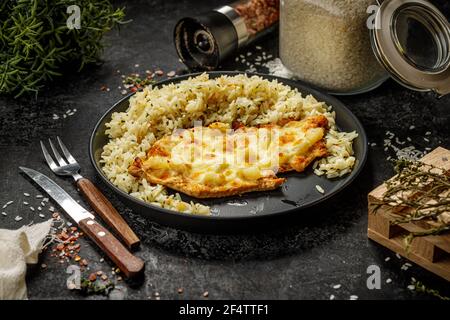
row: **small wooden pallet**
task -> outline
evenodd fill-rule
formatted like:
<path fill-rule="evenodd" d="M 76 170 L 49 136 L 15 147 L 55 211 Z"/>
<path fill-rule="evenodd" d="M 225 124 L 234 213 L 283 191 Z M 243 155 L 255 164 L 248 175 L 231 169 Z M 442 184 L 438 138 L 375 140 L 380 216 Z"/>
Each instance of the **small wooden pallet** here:
<path fill-rule="evenodd" d="M 368 198 L 368 237 L 374 241 L 401 255 L 435 274 L 450 282 L 450 234 L 434 236 L 427 236 L 415 238 L 407 252 L 405 247 L 404 236 L 412 232 L 418 232 L 425 231 L 431 227 L 425 222 L 417 222 L 399 225 L 393 225 L 394 216 L 392 216 L 393 208 L 385 205 L 379 206 L 382 197 L 386 190 L 384 183 L 369 193 Z M 421 159 L 422 162 L 443 169 L 448 172 L 450 171 L 450 151 L 446 149 L 439 147 Z"/>

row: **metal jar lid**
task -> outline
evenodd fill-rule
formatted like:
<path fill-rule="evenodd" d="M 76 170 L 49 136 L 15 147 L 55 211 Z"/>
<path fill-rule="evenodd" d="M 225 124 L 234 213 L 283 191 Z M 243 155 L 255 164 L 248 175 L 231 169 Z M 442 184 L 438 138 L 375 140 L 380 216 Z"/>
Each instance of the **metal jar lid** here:
<path fill-rule="evenodd" d="M 446 18 L 435 6 L 424 0 L 384 0 L 381 4 L 375 18 L 374 28 L 371 28 L 371 37 L 372 47 L 376 57 L 394 79 L 403 85 L 411 89 L 421 91 L 434 91 L 440 95 L 450 94 L 450 25 Z"/>

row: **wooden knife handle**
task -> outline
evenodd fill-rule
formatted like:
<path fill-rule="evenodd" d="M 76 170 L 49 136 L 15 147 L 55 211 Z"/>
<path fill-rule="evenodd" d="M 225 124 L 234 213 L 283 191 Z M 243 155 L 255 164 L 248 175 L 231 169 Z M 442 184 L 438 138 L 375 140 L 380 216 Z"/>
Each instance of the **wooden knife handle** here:
<path fill-rule="evenodd" d="M 141 244 L 139 239 L 123 218 L 110 202 L 92 182 L 86 178 L 77 179 L 77 186 L 88 201 L 90 205 L 94 210 L 116 233 L 125 243 L 131 250 Z"/>
<path fill-rule="evenodd" d="M 103 251 L 120 269 L 127 277 L 131 278 L 141 273 L 144 267 L 144 261 L 130 253 L 126 247 L 105 228 L 96 221 L 90 218 L 86 218 L 78 222 L 80 227 Z"/>

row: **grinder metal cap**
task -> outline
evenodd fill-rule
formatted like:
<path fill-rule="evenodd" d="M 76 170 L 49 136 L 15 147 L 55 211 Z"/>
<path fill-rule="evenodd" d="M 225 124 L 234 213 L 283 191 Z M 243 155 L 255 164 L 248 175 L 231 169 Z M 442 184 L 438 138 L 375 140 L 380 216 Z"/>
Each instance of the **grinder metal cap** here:
<path fill-rule="evenodd" d="M 381 3 L 375 19 L 374 28 L 371 28 L 371 40 L 373 50 L 378 60 L 392 76 L 396 80 L 401 84 L 411 89 L 421 91 L 434 91 L 440 95 L 450 94 L 450 25 L 446 18 L 435 6 L 424 0 L 385 0 Z"/>
<path fill-rule="evenodd" d="M 182 18 L 176 25 L 174 31 L 175 46 L 178 54 L 183 63 L 193 70 L 212 70 L 218 67 L 221 60 L 237 51 L 239 44 L 239 37 L 236 27 L 227 15 L 219 11 L 211 11 L 206 14 L 201 16 Z"/>

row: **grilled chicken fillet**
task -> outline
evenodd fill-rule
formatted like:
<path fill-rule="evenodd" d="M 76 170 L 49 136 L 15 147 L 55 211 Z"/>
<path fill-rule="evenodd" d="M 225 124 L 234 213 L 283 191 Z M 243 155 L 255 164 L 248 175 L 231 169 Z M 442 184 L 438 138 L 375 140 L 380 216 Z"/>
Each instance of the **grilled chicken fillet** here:
<path fill-rule="evenodd" d="M 147 153 L 146 158 L 136 158 L 129 168 L 129 173 L 138 178 L 144 178 L 152 184 L 160 184 L 197 198 L 217 198 L 241 194 L 254 191 L 262 191 L 273 190 L 279 187 L 286 179 L 275 176 L 277 172 L 304 171 L 309 164 L 317 158 L 325 156 L 327 152 L 324 139 L 328 124 L 326 117 L 321 115 L 309 117 L 301 121 L 290 121 L 281 126 L 273 124 L 256 127 L 238 126 L 237 130 L 231 130 L 228 124 L 214 123 L 206 127 L 198 127 L 179 131 L 171 135 L 165 136 L 155 142 Z"/>

